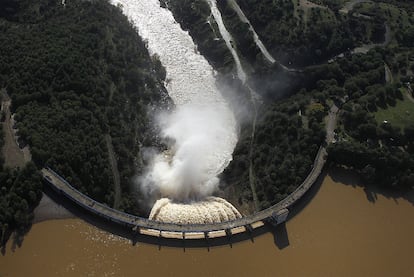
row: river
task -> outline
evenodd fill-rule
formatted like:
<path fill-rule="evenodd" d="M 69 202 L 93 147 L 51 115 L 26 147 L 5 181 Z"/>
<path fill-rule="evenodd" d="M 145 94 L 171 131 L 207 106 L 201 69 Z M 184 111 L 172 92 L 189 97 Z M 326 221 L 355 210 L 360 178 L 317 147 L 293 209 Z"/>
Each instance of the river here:
<path fill-rule="evenodd" d="M 253 243 L 249 240 L 224 246 L 211 247 L 209 252 L 206 248 L 173 248 L 142 243 L 133 246 L 129 241 L 104 232 L 77 219 L 52 220 L 36 224 L 25 238 L 22 247 L 13 252 L 9 242 L 5 256 L 0 256 L 0 276 L 188 276 L 360 276 L 412 276 L 414 265 L 412 261 L 412 251 L 414 247 L 414 216 L 413 195 L 407 196 L 410 200 L 400 197 L 365 190 L 357 185 L 356 177 L 335 173 L 325 177 L 318 191 L 308 204 L 286 224 L 286 235 L 281 243 L 269 232 L 255 238 Z"/>
<path fill-rule="evenodd" d="M 171 115 L 169 120 L 163 119 L 165 125 L 179 124 L 173 128 L 163 128 L 162 135 L 171 138 L 176 141 L 171 169 L 165 165 L 169 163 L 163 160 L 155 165 L 167 167 L 168 171 L 159 178 L 165 181 L 154 180 L 156 184 L 167 183 L 161 190 L 173 186 L 177 188 L 175 181 L 181 179 L 186 174 L 180 174 L 179 170 L 188 164 L 193 166 L 189 172 L 200 170 L 208 176 L 199 182 L 190 182 L 207 184 L 203 187 L 211 187 L 217 183 L 216 176 L 223 172 L 232 159 L 232 154 L 237 141 L 237 125 L 233 112 L 224 98 L 221 91 L 216 83 L 215 77 L 216 73 L 204 57 L 198 52 L 197 48 L 188 32 L 182 30 L 169 10 L 161 7 L 159 0 L 134 1 L 130 0 L 111 0 L 111 4 L 122 6 L 122 11 L 137 28 L 139 34 L 146 42 L 150 53 L 157 56 L 166 70 L 166 88 L 175 105 L 175 116 Z M 198 163 L 188 159 L 192 157 L 202 165 L 197 165 L 200 169 L 193 168 Z M 152 170 L 150 175 L 158 177 L 157 171 Z M 203 159 L 196 159 L 203 156 Z"/>

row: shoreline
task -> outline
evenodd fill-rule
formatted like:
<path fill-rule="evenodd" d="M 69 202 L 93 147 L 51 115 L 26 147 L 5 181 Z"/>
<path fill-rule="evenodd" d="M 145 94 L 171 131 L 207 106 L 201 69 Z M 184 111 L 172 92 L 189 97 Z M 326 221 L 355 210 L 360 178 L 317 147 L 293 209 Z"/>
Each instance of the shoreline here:
<path fill-rule="evenodd" d="M 51 198 L 44 192 L 42 194 L 42 198 L 39 204 L 34 210 L 34 218 L 32 224 L 40 223 L 44 221 L 74 218 L 80 218 L 72 213 L 62 205 L 58 203 Z M 340 168 L 333 167 L 324 169 L 320 176 L 324 179 L 318 181 L 322 183 L 328 177 L 332 178 L 335 182 L 339 182 L 345 185 L 360 186 L 361 180 L 356 171 Z M 397 198 L 401 197 L 406 200 L 414 204 L 414 190 L 403 193 L 399 191 L 392 191 L 385 189 L 372 186 L 367 186 L 365 189 L 366 193 L 370 192 L 372 194 L 383 194 L 390 198 Z"/>
<path fill-rule="evenodd" d="M 42 194 L 42 198 L 38 206 L 34 209 L 33 214 L 34 212 L 34 218 L 32 224 L 40 223 L 41 222 L 45 221 L 63 219 L 74 218 L 78 218 L 65 208 L 61 205 L 57 203 L 53 200 L 47 195 L 43 192 Z"/>
<path fill-rule="evenodd" d="M 34 210 L 34 218 L 32 224 L 40 223 L 44 221 L 64 219 L 75 218 L 83 219 L 82 218 L 71 212 L 61 204 L 60 204 L 53 199 L 46 193 L 42 191 L 42 198 L 38 206 Z M 329 169 L 324 169 L 320 175 L 317 182 L 322 183 L 324 179 L 333 174 L 333 171 Z M 322 180 L 319 179 L 321 176 Z"/>
<path fill-rule="evenodd" d="M 171 241 L 167 245 L 159 238 L 143 241 L 139 240 L 135 245 L 130 241 L 98 229 L 78 219 L 58 220 L 46 222 L 34 226 L 23 242 L 22 247 L 13 252 L 12 241 L 8 244 L 5 255 L 0 257 L 0 268 L 3 275 L 18 276 L 57 276 L 81 276 L 86 275 L 103 276 L 107 274 L 115 276 L 165 276 L 169 275 L 192 276 L 345 276 L 411 276 L 414 269 L 411 259 L 411 251 L 414 246 L 412 236 L 414 229 L 413 221 L 408 220 L 414 216 L 413 207 L 401 199 L 394 200 L 380 194 L 374 205 L 367 200 L 361 183 L 345 171 L 338 171 L 334 178 L 347 178 L 349 182 L 340 184 L 327 175 L 319 190 L 314 189 L 315 196 L 312 201 L 281 229 L 262 228 L 263 233 L 253 237 L 252 241 L 239 241 L 231 240 L 232 245 L 215 245 L 215 241 Z M 291 266 L 297 263 L 302 266 Z"/>

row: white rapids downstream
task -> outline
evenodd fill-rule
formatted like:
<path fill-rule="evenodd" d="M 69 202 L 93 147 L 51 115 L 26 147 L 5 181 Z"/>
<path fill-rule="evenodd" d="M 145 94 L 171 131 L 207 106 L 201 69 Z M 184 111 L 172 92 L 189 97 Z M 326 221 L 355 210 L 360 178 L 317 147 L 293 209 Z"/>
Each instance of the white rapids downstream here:
<path fill-rule="evenodd" d="M 217 138 L 218 142 L 214 143 L 214 148 L 207 150 L 205 158 L 209 172 L 216 176 L 225 169 L 232 159 L 232 154 L 237 142 L 237 124 L 233 113 L 225 100 L 216 84 L 215 71 L 203 56 L 198 53 L 197 48 L 189 34 L 181 29 L 180 25 L 176 22 L 171 12 L 167 9 L 161 8 L 158 0 L 135 1 L 131 0 L 112 0 L 112 3 L 121 7 L 123 11 L 137 28 L 139 34 L 147 43 L 150 54 L 158 56 L 166 71 L 166 89 L 175 103 L 177 110 L 186 106 L 197 107 L 208 107 L 221 114 L 226 127 L 221 132 Z M 233 219 L 234 215 L 233 209 L 227 209 L 229 202 L 222 200 L 217 201 L 207 201 L 202 204 L 204 211 L 207 203 L 213 203 L 210 206 L 212 215 L 217 214 L 217 208 L 222 211 L 218 213 L 222 219 Z M 189 221 L 183 220 L 183 209 L 171 204 L 169 214 L 176 212 L 180 219 L 180 223 L 193 223 L 190 215 L 192 209 L 188 209 Z M 175 222 L 174 216 L 168 215 L 168 222 Z M 232 212 L 226 215 L 222 214 L 223 210 Z M 160 207 L 160 203 L 156 203 L 153 208 Z M 159 212 L 153 210 L 150 214 L 158 214 Z M 190 207 L 187 202 L 183 207 Z"/>

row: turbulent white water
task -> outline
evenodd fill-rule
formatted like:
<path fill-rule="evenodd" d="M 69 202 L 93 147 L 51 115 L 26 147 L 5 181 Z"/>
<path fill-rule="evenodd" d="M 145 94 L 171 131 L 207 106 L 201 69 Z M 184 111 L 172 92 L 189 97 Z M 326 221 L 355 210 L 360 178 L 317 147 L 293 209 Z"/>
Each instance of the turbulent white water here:
<path fill-rule="evenodd" d="M 170 96 L 176 104 L 176 109 L 173 113 L 161 117 L 161 123 L 163 130 L 163 136 L 170 138 L 176 143 L 172 147 L 173 154 L 171 161 L 162 154 L 155 155 L 152 169 L 143 179 L 143 185 L 147 190 L 157 189 L 166 197 L 177 198 L 181 199 L 190 196 L 207 196 L 213 192 L 218 183 L 217 175 L 221 173 L 232 159 L 232 155 L 237 139 L 236 121 L 233 114 L 216 85 L 213 68 L 207 62 L 204 57 L 197 53 L 196 47 L 188 32 L 183 31 L 169 10 L 161 8 L 158 0 L 135 1 L 131 0 L 113 0 L 113 4 L 120 4 L 123 11 L 136 26 L 141 37 L 147 41 L 150 53 L 158 56 L 167 73 L 167 82 L 166 87 Z"/>
<path fill-rule="evenodd" d="M 274 63 L 275 63 L 275 60 L 268 51 L 265 46 L 260 39 L 250 22 L 247 18 L 244 13 L 241 9 L 236 0 L 229 0 L 229 3 L 234 10 L 238 15 L 241 21 L 248 24 L 249 26 L 250 31 L 253 33 L 253 37 L 256 44 L 264 56 L 269 62 Z"/>
<path fill-rule="evenodd" d="M 220 12 L 217 6 L 216 0 L 206 0 L 210 7 L 213 16 L 218 26 L 220 33 L 226 44 L 231 53 L 236 64 L 236 65 L 238 77 L 244 84 L 246 81 L 246 74 L 243 69 L 241 62 L 236 50 L 234 49 L 233 44 L 233 39 L 231 35 L 228 31 L 225 26 Z"/>
<path fill-rule="evenodd" d="M 237 219 L 242 217 L 235 207 L 225 200 L 217 197 L 209 197 L 202 201 L 187 204 L 175 203 L 168 199 L 164 198 L 157 201 L 154 206 L 150 214 L 149 219 L 167 223 L 188 224 L 207 224 L 223 222 Z"/>

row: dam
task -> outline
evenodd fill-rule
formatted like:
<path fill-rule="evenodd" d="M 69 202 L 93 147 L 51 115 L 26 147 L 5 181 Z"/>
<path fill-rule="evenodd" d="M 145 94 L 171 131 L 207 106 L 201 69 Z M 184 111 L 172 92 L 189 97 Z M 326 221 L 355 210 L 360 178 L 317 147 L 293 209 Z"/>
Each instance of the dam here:
<path fill-rule="evenodd" d="M 349 173 L 330 172 L 316 188 L 316 192 L 307 206 L 286 223 L 285 248 L 278 248 L 274 242 L 282 239 L 282 234 L 270 231 L 254 238 L 254 243 L 248 240 L 234 243 L 232 247 L 226 246 L 211 247 L 210 251 L 204 248 L 188 248 L 159 247 L 153 244 L 141 243 L 133 246 L 130 241 L 99 229 L 79 219 L 66 219 L 46 221 L 34 224 L 30 231 L 26 236 L 21 247 L 12 252 L 12 241 L 9 242 L 4 255 L 0 255 L 0 273 L 5 276 L 150 276 L 271 276 L 407 276 L 411 276 L 414 269 L 411 252 L 414 246 L 414 221 L 410 220 L 414 215 L 414 195 L 392 195 L 362 185 L 357 177 Z M 375 204 L 367 199 L 367 193 L 376 194 Z M 301 266 L 292 266 L 295 262 Z"/>
<path fill-rule="evenodd" d="M 138 234 L 148 236 L 181 239 L 203 239 L 228 236 L 241 233 L 248 232 L 261 227 L 267 222 L 276 225 L 284 222 L 287 218 L 289 212 L 289 208 L 295 205 L 311 188 L 317 180 L 323 170 L 327 157 L 326 147 L 320 146 L 311 170 L 309 174 L 300 186 L 283 200 L 276 204 L 266 209 L 251 215 L 217 223 L 199 224 L 178 224 L 151 220 L 118 211 L 100 203 L 90 198 L 74 188 L 63 178 L 57 173 L 50 168 L 43 168 L 41 172 L 46 185 L 54 191 L 70 200 L 71 204 L 80 207 L 93 215 L 124 227 L 128 229 L 133 230 Z M 330 110 L 326 125 L 326 143 L 330 143 L 333 138 L 339 109 L 334 104 Z"/>
<path fill-rule="evenodd" d="M 309 175 L 299 187 L 287 197 L 275 205 L 252 215 L 242 217 L 238 217 L 232 220 L 217 223 L 199 224 L 181 224 L 157 221 L 152 220 L 124 213 L 120 211 L 113 209 L 90 198 L 77 190 L 50 168 L 43 168 L 42 173 L 46 185 L 58 194 L 63 196 L 70 200 L 72 204 L 97 217 L 118 225 L 135 232 L 139 235 L 179 239 L 203 239 L 223 237 L 230 237 L 239 233 L 250 232 L 255 229 L 261 227 L 267 222 L 276 225 L 284 222 L 287 218 L 289 212 L 289 208 L 294 205 L 303 197 L 316 181 L 322 171 L 326 160 L 327 154 L 324 147 L 320 147 L 314 162 L 313 168 Z"/>

